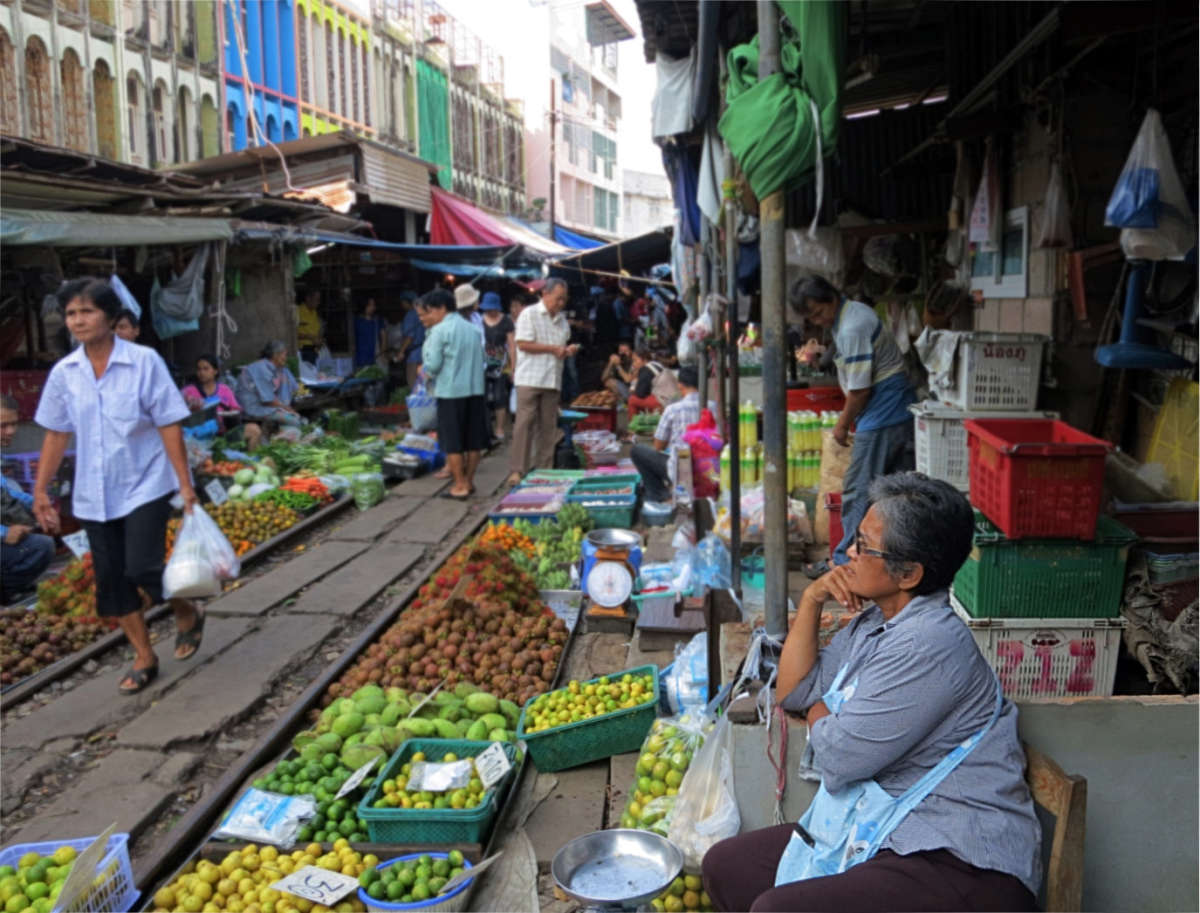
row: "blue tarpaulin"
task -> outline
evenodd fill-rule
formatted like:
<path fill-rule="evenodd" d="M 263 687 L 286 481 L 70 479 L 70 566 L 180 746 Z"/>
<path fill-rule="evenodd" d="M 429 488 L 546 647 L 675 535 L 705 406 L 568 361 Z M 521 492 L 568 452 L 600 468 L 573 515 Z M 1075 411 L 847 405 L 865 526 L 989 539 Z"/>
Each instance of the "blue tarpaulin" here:
<path fill-rule="evenodd" d="M 556 225 L 553 230 L 553 240 L 566 247 L 576 250 L 586 250 L 601 247 L 608 243 L 597 239 L 589 238 Z"/>

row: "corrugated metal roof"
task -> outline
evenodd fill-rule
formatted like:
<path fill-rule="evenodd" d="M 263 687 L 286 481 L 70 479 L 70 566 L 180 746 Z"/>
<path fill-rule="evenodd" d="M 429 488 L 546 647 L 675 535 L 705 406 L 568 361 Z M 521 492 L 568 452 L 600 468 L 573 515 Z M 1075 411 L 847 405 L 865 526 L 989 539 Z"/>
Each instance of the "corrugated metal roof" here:
<path fill-rule="evenodd" d="M 389 150 L 373 145 L 362 145 L 362 170 L 361 183 L 365 185 L 372 202 L 379 204 L 386 204 L 426 213 L 431 211 L 431 201 L 429 171 L 422 162 L 396 156 Z"/>

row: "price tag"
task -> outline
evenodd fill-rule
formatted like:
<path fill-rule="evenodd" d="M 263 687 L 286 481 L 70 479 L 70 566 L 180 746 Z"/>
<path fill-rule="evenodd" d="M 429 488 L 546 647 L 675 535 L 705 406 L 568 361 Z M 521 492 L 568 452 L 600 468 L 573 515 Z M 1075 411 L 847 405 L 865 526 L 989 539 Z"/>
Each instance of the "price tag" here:
<path fill-rule="evenodd" d="M 511 764 L 504 751 L 502 744 L 498 742 L 494 742 L 475 758 L 475 766 L 484 788 L 490 788 L 503 779 L 511 768 Z"/>
<path fill-rule="evenodd" d="M 376 757 L 363 765 L 352 774 L 343 784 L 336 794 L 335 799 L 339 799 L 348 794 L 360 785 L 382 758 Z"/>
<path fill-rule="evenodd" d="M 90 543 L 86 531 L 81 530 L 62 537 L 62 541 L 72 552 L 78 558 L 82 558 L 91 550 Z"/>
<path fill-rule="evenodd" d="M 357 878 L 311 865 L 307 865 L 271 885 L 272 889 L 288 893 L 316 904 L 332 907 L 342 898 L 360 886 Z"/>
<path fill-rule="evenodd" d="M 213 479 L 206 485 L 204 489 L 212 504 L 219 507 L 229 499 L 226 490 L 219 480 Z"/>

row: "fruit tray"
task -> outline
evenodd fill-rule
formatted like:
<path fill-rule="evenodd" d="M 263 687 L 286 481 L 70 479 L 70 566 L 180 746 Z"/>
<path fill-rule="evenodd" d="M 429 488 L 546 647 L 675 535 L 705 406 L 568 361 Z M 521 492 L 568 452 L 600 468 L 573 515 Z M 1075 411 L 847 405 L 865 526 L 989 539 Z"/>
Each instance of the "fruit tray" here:
<path fill-rule="evenodd" d="M 520 766 L 516 746 L 511 743 L 501 743 L 512 767 L 499 784 L 489 790 L 482 805 L 468 809 L 434 809 L 374 808 L 373 804 L 381 795 L 383 781 L 392 777 L 413 754 L 420 751 L 433 758 L 452 752 L 462 758 L 477 756 L 494 743 L 483 741 L 440 739 L 409 739 L 401 745 L 389 760 L 359 805 L 358 816 L 367 823 L 369 839 L 374 843 L 445 845 L 461 843 L 483 843 Z"/>
<path fill-rule="evenodd" d="M 531 699 L 523 707 L 517 730 L 517 739 L 526 743 L 530 757 L 540 771 L 551 772 L 578 766 L 617 754 L 639 750 L 656 716 L 657 702 L 653 701 L 618 710 L 597 718 L 570 723 L 533 733 L 526 733 L 524 721 L 536 697 Z M 651 664 L 628 669 L 608 676 L 602 676 L 580 684 L 584 685 L 600 683 L 601 677 L 613 682 L 626 674 L 636 676 L 653 674 L 653 695 L 658 693 L 658 666 Z"/>
<path fill-rule="evenodd" d="M 125 833 L 114 833 L 108 839 L 105 853 L 97 868 L 97 875 L 88 891 L 71 908 L 82 913 L 102 913 L 108 911 L 130 910 L 139 893 L 134 881 L 128 849 L 129 835 Z M 0 866 L 7 865 L 16 868 L 22 856 L 31 852 L 50 857 L 59 847 L 69 846 L 80 855 L 94 841 L 95 837 L 11 845 L 0 851 Z"/>

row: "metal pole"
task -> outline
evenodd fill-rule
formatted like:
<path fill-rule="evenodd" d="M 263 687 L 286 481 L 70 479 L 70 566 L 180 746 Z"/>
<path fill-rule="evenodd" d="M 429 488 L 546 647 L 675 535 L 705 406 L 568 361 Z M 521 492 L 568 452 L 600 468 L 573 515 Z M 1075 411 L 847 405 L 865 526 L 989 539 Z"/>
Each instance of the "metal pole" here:
<path fill-rule="evenodd" d="M 726 343 L 729 394 L 727 399 L 728 437 L 730 452 L 730 478 L 729 505 L 731 524 L 732 579 L 734 591 L 741 597 L 740 464 L 740 388 L 738 358 L 739 321 L 736 280 L 737 272 L 737 210 L 733 178 L 733 160 L 731 152 L 726 144 L 723 154 L 725 178 L 723 189 L 724 215 L 725 220 L 726 296 L 729 302 L 727 317 Z"/>
<path fill-rule="evenodd" d="M 714 385 L 713 398 L 716 409 L 715 418 L 719 424 L 724 412 L 724 405 L 726 400 L 725 385 L 726 381 L 724 337 L 722 329 L 724 324 L 724 309 L 719 302 L 714 302 L 713 313 Z M 720 235 L 717 224 L 709 223 L 706 218 L 708 229 L 711 271 L 710 286 L 715 296 L 721 294 L 721 266 L 723 261 L 720 252 Z"/>
<path fill-rule="evenodd" d="M 557 121 L 556 104 L 556 91 L 555 80 L 550 78 L 550 111 L 549 115 L 550 145 L 549 166 L 550 172 L 549 201 L 549 235 L 553 240 L 556 220 L 556 186 L 557 182 L 556 165 L 556 125 Z"/>
<path fill-rule="evenodd" d="M 761 288 L 762 294 L 763 346 L 764 540 L 765 578 L 765 619 L 767 633 L 781 640 L 787 633 L 787 547 L 786 380 L 785 366 L 786 322 L 784 300 L 785 249 L 784 244 L 784 193 L 779 189 L 760 201 Z M 757 13 L 760 53 L 758 73 L 760 81 L 777 72 L 779 67 L 780 41 L 777 8 L 774 0 L 757 0 Z"/>
<path fill-rule="evenodd" d="M 701 263 L 698 271 L 699 287 L 699 293 L 697 305 L 697 316 L 703 313 L 706 300 L 710 290 L 708 265 L 706 253 L 707 241 L 709 232 L 707 220 L 701 218 L 701 232 L 699 248 Z M 699 396 L 701 408 L 706 407 L 708 400 L 708 362 L 705 341 L 700 341 L 697 346 L 697 367 L 699 382 Z"/>

